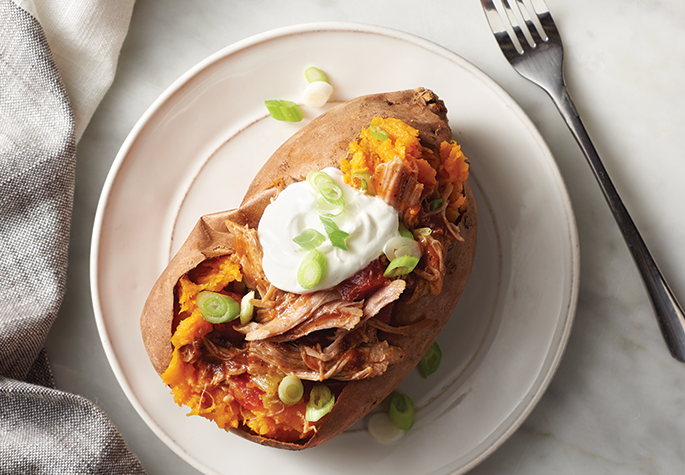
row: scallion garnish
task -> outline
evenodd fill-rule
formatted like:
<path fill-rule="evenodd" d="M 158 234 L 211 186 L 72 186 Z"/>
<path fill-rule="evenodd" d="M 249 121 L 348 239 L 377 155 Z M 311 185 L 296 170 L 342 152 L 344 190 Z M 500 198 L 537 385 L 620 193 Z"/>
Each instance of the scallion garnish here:
<path fill-rule="evenodd" d="M 309 173 L 307 176 L 307 182 L 315 192 L 319 193 L 322 198 L 332 205 L 339 207 L 344 206 L 345 202 L 345 195 L 341 188 L 335 184 L 330 176 L 324 172 L 315 171 Z"/>
<path fill-rule="evenodd" d="M 310 391 L 309 400 L 306 407 L 305 415 L 305 419 L 310 422 L 316 422 L 331 411 L 335 402 L 335 398 L 328 386 L 322 384 L 317 385 Z"/>
<path fill-rule="evenodd" d="M 324 172 L 320 171 L 313 171 L 309 172 L 306 178 L 307 183 L 318 193 L 321 193 L 320 188 L 329 184 L 333 184 L 332 178 Z"/>
<path fill-rule="evenodd" d="M 409 430 L 413 424 L 415 411 L 413 402 L 409 396 L 400 392 L 396 392 L 392 398 L 390 404 L 389 415 L 396 427 L 402 430 Z"/>
<path fill-rule="evenodd" d="M 427 378 L 428 376 L 432 374 L 439 368 L 441 360 L 442 354 L 441 350 L 437 342 L 434 342 L 426 353 L 419 362 L 418 367 L 420 373 L 423 378 Z"/>
<path fill-rule="evenodd" d="M 310 83 L 305 89 L 302 96 L 303 104 L 308 107 L 316 108 L 321 107 L 326 104 L 333 92 L 333 87 L 325 81 L 316 81 Z"/>
<path fill-rule="evenodd" d="M 319 216 L 329 240 L 333 246 L 341 249 L 347 251 L 346 239 L 349 238 L 350 234 L 344 231 L 340 230 L 335 222 L 331 219 L 327 217 L 323 216 Z"/>
<path fill-rule="evenodd" d="M 328 217 L 333 217 L 341 215 L 344 210 L 344 202 L 337 204 L 331 203 L 322 196 L 320 194 L 315 203 L 317 211 L 322 215 Z"/>
<path fill-rule="evenodd" d="M 322 279 L 326 271 L 327 264 L 325 256 L 320 252 L 314 249 L 309 251 L 305 256 L 301 262 L 297 272 L 297 281 L 301 287 L 308 290 L 314 288 Z"/>
<path fill-rule="evenodd" d="M 305 76 L 309 84 L 310 83 L 320 81 L 328 83 L 327 75 L 319 69 L 313 66 L 311 66 L 305 70 Z"/>
<path fill-rule="evenodd" d="M 279 398 L 284 404 L 291 405 L 298 403 L 302 398 L 304 394 L 304 386 L 300 379 L 293 375 L 288 375 L 283 378 L 279 384 L 278 389 Z"/>
<path fill-rule="evenodd" d="M 416 237 L 420 240 L 425 238 L 431 234 L 432 232 L 431 228 L 427 227 L 422 227 L 424 228 L 418 228 L 414 230 L 414 233 Z"/>
<path fill-rule="evenodd" d="M 401 237 L 404 237 L 410 239 L 414 239 L 414 237 L 412 233 L 406 228 L 402 222 L 400 222 L 399 225 L 399 233 Z"/>
<path fill-rule="evenodd" d="M 345 196 L 341 188 L 337 185 L 331 182 L 331 183 L 324 184 L 320 187 L 319 191 L 324 199 L 328 202 L 333 205 L 340 206 L 344 206 L 345 202 Z"/>
<path fill-rule="evenodd" d="M 383 251 L 388 260 L 392 261 L 397 258 L 403 256 L 412 256 L 418 258 L 422 257 L 422 252 L 420 246 L 414 239 L 400 236 L 395 236 L 389 240 L 384 246 Z"/>
<path fill-rule="evenodd" d="M 316 199 L 316 207 L 320 214 L 329 217 L 333 217 L 342 214 L 345 204 L 345 196 L 342 188 L 335 184 L 329 175 L 320 171 L 313 171 L 308 174 L 306 181 L 318 195 Z"/>
<path fill-rule="evenodd" d="M 440 198 L 432 201 L 429 206 L 430 210 L 433 211 L 438 209 L 442 206 L 443 200 Z"/>
<path fill-rule="evenodd" d="M 389 133 L 382 129 L 377 125 L 373 124 L 371 124 L 369 128 L 370 134 L 372 137 L 380 141 L 384 141 L 388 139 L 389 139 Z"/>
<path fill-rule="evenodd" d="M 356 172 L 351 175 L 351 180 L 353 185 L 364 191 L 370 195 L 375 195 L 375 189 L 372 178 L 372 174 L 368 172 Z"/>
<path fill-rule="evenodd" d="M 271 116 L 277 120 L 291 122 L 298 122 L 303 119 L 303 115 L 298 105 L 291 101 L 285 100 L 266 100 L 265 104 Z"/>
<path fill-rule="evenodd" d="M 250 291 L 241 299 L 240 310 L 240 319 L 241 325 L 247 324 L 252 318 L 254 311 L 254 305 L 250 302 L 255 296 L 255 291 Z"/>
<path fill-rule="evenodd" d="M 375 439 L 382 443 L 392 443 L 397 441 L 404 436 L 405 432 L 397 427 L 386 412 L 378 412 L 370 417 L 368 423 L 368 430 Z"/>
<path fill-rule="evenodd" d="M 229 296 L 215 292 L 207 291 L 202 291 L 198 294 L 196 302 L 201 314 L 206 321 L 215 324 L 231 321 L 240 316 L 240 305 L 236 300 Z"/>
<path fill-rule="evenodd" d="M 309 84 L 305 89 L 303 93 L 303 102 L 306 107 L 322 107 L 329 99 L 333 91 L 333 87 L 328 83 L 328 79 L 325 73 L 319 69 L 313 66 L 305 69 L 305 76 Z"/>
<path fill-rule="evenodd" d="M 397 257 L 390 262 L 384 273 L 384 276 L 390 278 L 411 273 L 419 262 L 419 258 L 413 256 L 407 255 Z"/>
<path fill-rule="evenodd" d="M 321 233 L 316 230 L 311 228 L 307 228 L 292 240 L 304 250 L 312 250 L 317 248 L 324 242 L 326 238 Z"/>

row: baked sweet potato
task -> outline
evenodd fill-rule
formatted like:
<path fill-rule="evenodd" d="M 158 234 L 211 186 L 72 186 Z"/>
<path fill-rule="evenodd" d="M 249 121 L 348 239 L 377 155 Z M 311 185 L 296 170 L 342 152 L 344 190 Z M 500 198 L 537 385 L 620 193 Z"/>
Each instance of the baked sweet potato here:
<path fill-rule="evenodd" d="M 470 275 L 476 249 L 476 205 L 466 179 L 468 164 L 451 136 L 444 104 L 431 90 L 420 89 L 365 96 L 338 105 L 298 131 L 276 151 L 253 180 L 239 208 L 201 217 L 183 246 L 154 285 L 141 316 L 142 337 L 153 366 L 171 388 L 177 403 L 191 406 L 191 412 L 212 419 L 219 425 L 255 442 L 274 447 L 296 450 L 317 446 L 341 433 L 389 395 L 417 364 L 452 314 Z M 259 249 L 256 232 L 263 211 L 287 184 L 303 180 L 310 171 L 331 167 L 343 168 L 351 185 L 359 187 L 352 172 L 361 165 L 351 144 L 360 144 L 369 124 L 398 119 L 416 132 L 421 146 L 409 150 L 399 172 L 401 178 L 391 191 L 376 177 L 378 195 L 398 210 L 401 221 L 421 239 L 425 254 L 415 273 L 401 277 L 401 295 L 352 329 L 326 329 L 292 340 L 283 340 L 283 334 L 260 341 L 244 341 L 246 331 L 233 323 L 216 325 L 192 317 L 186 291 L 211 280 L 216 288 L 237 295 L 256 288 L 263 306 L 273 293 L 286 299 L 286 293 L 272 289 L 256 269 L 260 264 L 249 246 Z M 298 374 L 314 375 L 310 379 L 324 379 L 337 398 L 331 412 L 317 423 L 304 422 L 305 430 L 292 429 L 301 421 L 303 406 L 289 410 L 293 415 L 277 424 L 270 418 L 265 397 L 275 381 L 288 373 L 288 365 L 268 358 L 257 360 L 254 350 L 262 344 L 291 356 L 303 353 Z M 318 359 L 314 365 L 303 349 L 322 352 L 329 348 L 321 343 L 334 341 L 348 347 L 356 334 L 362 335 L 346 353 L 343 364 L 358 371 L 335 371 Z M 363 350 L 371 345 L 393 354 L 366 372 Z M 359 308 L 373 299 L 372 290 L 354 293 Z M 403 201 L 411 190 L 420 192 L 413 204 Z M 389 166 L 379 165 L 373 176 L 383 177 Z M 416 230 L 432 229 L 430 239 Z M 385 289 L 392 279 L 384 279 L 380 288 Z M 376 265 L 388 265 L 381 257 Z"/>

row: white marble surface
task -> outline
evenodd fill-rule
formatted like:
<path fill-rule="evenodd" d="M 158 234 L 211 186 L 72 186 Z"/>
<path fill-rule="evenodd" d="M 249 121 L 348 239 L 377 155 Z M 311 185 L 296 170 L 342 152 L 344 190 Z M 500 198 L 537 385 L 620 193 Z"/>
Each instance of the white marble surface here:
<path fill-rule="evenodd" d="M 120 59 L 117 76 L 78 146 L 77 182 L 67 296 L 46 345 L 59 388 L 89 397 L 107 413 L 150 474 L 189 474 L 198 473 L 167 448 L 142 421 L 121 391 L 107 362 L 94 322 L 90 296 L 88 261 L 95 208 L 110 165 L 131 128 L 157 96 L 179 76 L 207 56 L 240 39 L 280 26 L 320 21 L 344 21 L 368 23 L 400 29 L 439 43 L 466 58 L 502 85 L 527 112 L 551 148 L 567 184 L 577 218 L 581 252 L 580 296 L 574 329 L 559 369 L 544 397 L 521 428 L 471 474 L 681 474 L 685 465 L 685 365 L 670 358 L 660 335 L 639 276 L 585 160 L 552 103 L 542 90 L 517 75 L 504 59 L 491 34 L 478 1 L 342 0 L 160 1 L 138 0 Z M 685 69 L 685 4 L 680 0 L 547 0 L 562 36 L 566 53 L 566 75 L 570 90 L 588 130 L 630 212 L 677 295 L 685 302 L 685 226 L 681 217 L 684 206 L 685 95 L 681 84 Z"/>

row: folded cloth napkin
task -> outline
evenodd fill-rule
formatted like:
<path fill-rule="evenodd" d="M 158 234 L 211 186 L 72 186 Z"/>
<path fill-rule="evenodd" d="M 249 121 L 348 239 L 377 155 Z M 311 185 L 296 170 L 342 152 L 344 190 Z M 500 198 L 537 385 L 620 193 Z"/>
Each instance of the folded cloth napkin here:
<path fill-rule="evenodd" d="M 87 399 L 55 389 L 44 349 L 45 338 L 56 316 L 63 297 L 65 286 L 77 140 L 113 79 L 118 54 L 130 20 L 133 0 L 0 0 L 0 474 L 135 474 L 145 472 L 108 418 Z"/>

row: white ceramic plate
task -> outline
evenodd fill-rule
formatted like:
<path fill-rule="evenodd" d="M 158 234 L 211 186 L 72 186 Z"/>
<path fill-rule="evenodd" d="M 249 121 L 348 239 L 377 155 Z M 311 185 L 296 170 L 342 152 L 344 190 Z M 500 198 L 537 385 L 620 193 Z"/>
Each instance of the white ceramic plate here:
<path fill-rule="evenodd" d="M 561 176 L 545 142 L 517 104 L 495 83 L 467 61 L 437 45 L 397 31 L 359 25 L 328 23 L 292 27 L 262 34 L 230 46 L 202 62 L 173 84 L 141 118 L 121 148 L 106 182 L 96 216 L 91 259 L 91 282 L 96 319 L 105 350 L 121 386 L 143 419 L 167 445 L 197 469 L 206 473 L 267 473 L 274 470 L 281 475 L 321 472 L 324 466 L 327 473 L 422 474 L 463 473 L 484 459 L 518 428 L 544 392 L 558 364 L 570 332 L 577 299 L 579 268 L 578 242 L 572 208 Z M 224 432 L 202 418 L 185 416 L 148 362 L 139 332 L 138 319 L 149 289 L 200 215 L 237 206 L 254 174 L 280 143 L 321 111 L 303 108 L 306 118 L 301 124 L 280 123 L 265 116 L 264 99 L 298 99 L 305 86 L 303 70 L 313 64 L 328 73 L 338 101 L 370 93 L 427 86 L 445 101 L 454 135 L 471 161 L 471 182 L 475 192 L 479 215 L 478 249 L 473 274 L 451 321 L 438 338 L 445 355 L 440 370 L 426 381 L 413 373 L 400 387 L 413 397 L 418 409 L 414 428 L 393 446 L 377 443 L 364 428 L 365 420 L 321 447 L 296 453 L 261 447 Z"/>

